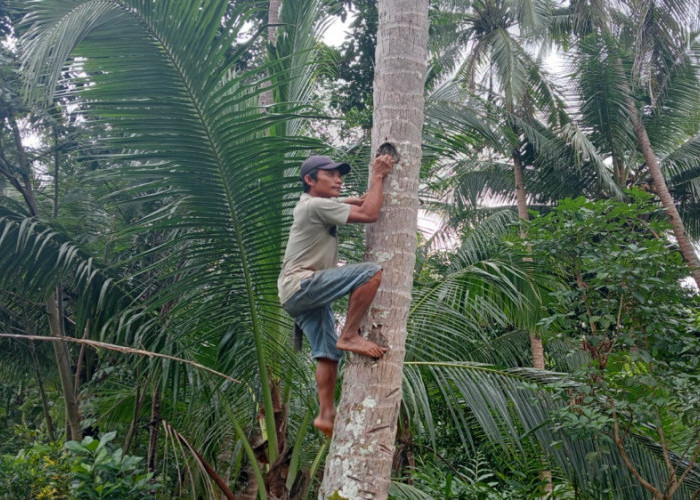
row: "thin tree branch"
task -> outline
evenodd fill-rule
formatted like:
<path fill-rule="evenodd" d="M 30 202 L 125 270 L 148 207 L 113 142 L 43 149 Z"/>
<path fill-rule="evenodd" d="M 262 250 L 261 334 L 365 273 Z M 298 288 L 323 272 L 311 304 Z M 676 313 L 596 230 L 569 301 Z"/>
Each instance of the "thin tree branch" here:
<path fill-rule="evenodd" d="M 122 446 L 122 454 L 125 455 L 127 454 L 138 427 L 137 425 L 138 417 L 144 404 L 148 392 L 146 390 L 142 390 L 142 386 L 140 383 L 136 385 L 136 391 L 134 403 L 134 409 L 131 422 Z M 146 388 L 150 383 L 150 375 L 143 384 Z M 140 366 L 137 373 L 137 379 L 140 380 Z"/>
<path fill-rule="evenodd" d="M 17 149 L 17 156 L 20 168 L 19 171 L 26 185 L 30 183 L 30 176 L 26 153 L 22 141 L 22 136 L 15 118 L 13 114 L 8 114 L 7 118 L 10 124 L 12 131 L 16 149 Z"/>
<path fill-rule="evenodd" d="M 208 372 L 241 385 L 242 382 L 229 376 L 193 361 L 188 360 L 150 351 L 126 347 L 108 343 L 70 337 L 54 337 L 31 335 L 0 333 L 0 338 L 9 338 L 48 341 L 56 342 L 59 341 L 64 341 L 87 345 L 96 348 L 102 348 L 124 353 L 142 355 L 150 358 L 157 357 L 183 363 Z"/>
<path fill-rule="evenodd" d="M 86 345 L 83 343 L 80 348 L 80 350 L 77 361 L 77 367 L 76 365 L 74 384 L 76 394 L 77 396 L 80 380 L 80 373 L 85 353 L 85 349 Z M 83 339 L 86 339 L 89 332 L 90 326 L 90 319 L 88 319 L 85 326 L 84 330 Z"/>
<path fill-rule="evenodd" d="M 663 458 L 669 474 L 669 488 L 675 490 L 674 486 L 677 480 L 676 472 L 675 468 L 672 463 L 670 458 L 669 451 L 666 441 L 665 433 L 663 429 L 663 423 L 659 414 L 658 408 L 657 407 L 656 414 L 658 421 L 657 430 L 660 440 L 661 447 Z"/>
<path fill-rule="evenodd" d="M 663 494 L 659 490 L 646 480 L 632 463 L 624 447 L 623 439 L 620 435 L 619 420 L 615 411 L 613 411 L 613 419 L 614 441 L 622 459 L 627 468 L 642 486 L 650 492 L 657 498 Z"/>
<path fill-rule="evenodd" d="M 668 493 L 669 499 L 673 496 L 679 487 L 681 486 L 685 479 L 694 468 L 697 461 L 698 455 L 700 452 L 700 439 L 698 442 L 690 462 L 683 473 L 682 473 L 677 482 L 677 483 L 670 488 Z M 697 498 L 700 493 L 700 489 L 695 491 L 692 497 L 693 499 Z"/>

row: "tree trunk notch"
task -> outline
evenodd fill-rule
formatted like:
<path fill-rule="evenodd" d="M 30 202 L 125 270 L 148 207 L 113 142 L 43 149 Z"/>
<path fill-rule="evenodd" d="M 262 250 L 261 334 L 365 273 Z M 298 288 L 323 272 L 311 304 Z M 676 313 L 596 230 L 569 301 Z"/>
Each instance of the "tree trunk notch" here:
<path fill-rule="evenodd" d="M 391 148 L 395 149 L 398 161 L 384 182 L 384 203 L 378 221 L 367 227 L 367 260 L 376 262 L 384 268 L 382 282 L 369 313 L 370 338 L 390 349 L 379 361 L 350 353 L 344 368 L 342 397 L 337 411 L 333 438 L 326 461 L 326 470 L 319 498 L 385 499 L 388 495 L 399 411 L 402 397 L 402 373 L 405 350 L 406 324 L 410 306 L 415 258 L 424 97 L 424 83 L 427 64 L 428 0 L 380 0 L 378 4 L 379 24 L 377 37 L 372 140 L 372 150 L 391 153 Z"/>

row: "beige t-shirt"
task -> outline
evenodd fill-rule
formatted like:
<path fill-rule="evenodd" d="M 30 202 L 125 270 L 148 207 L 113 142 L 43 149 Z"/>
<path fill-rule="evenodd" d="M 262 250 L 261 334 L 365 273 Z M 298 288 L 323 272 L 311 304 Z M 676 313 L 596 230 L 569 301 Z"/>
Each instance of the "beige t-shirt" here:
<path fill-rule="evenodd" d="M 293 212 L 293 222 L 286 248 L 281 272 L 278 281 L 278 289 L 280 301 L 283 305 L 295 293 L 299 290 L 301 281 L 316 271 L 336 267 L 338 259 L 338 250 L 337 231 L 333 228 L 344 226 L 347 222 L 350 212 L 350 205 L 342 203 L 336 198 L 327 198 L 313 197 L 303 192 Z"/>

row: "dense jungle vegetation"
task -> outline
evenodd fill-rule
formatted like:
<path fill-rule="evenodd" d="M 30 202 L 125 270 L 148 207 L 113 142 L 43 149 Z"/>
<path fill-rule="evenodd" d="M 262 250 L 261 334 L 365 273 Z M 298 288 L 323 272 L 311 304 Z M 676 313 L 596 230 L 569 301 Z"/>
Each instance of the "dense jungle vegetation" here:
<path fill-rule="evenodd" d="M 364 193 L 368 178 L 378 2 L 366 0 L 32 0 L 0 4 L 0 236 L 0 498 L 276 498 L 303 499 L 317 497 L 329 441 L 310 425 L 317 409 L 313 363 L 307 350 L 292 349 L 292 322 L 278 304 L 276 284 L 293 206 L 299 194 L 298 166 L 311 153 L 329 154 L 353 164 L 343 190 L 351 197 Z M 700 269 L 695 249 L 700 233 L 700 4 L 697 0 L 432 0 L 422 151 L 418 247 L 407 330 L 403 390 L 389 499 L 698 499 L 700 492 Z M 341 261 L 361 262 L 365 251 L 363 228 L 345 227 L 341 234 Z M 339 45 L 324 43 L 324 32 L 348 30 Z"/>

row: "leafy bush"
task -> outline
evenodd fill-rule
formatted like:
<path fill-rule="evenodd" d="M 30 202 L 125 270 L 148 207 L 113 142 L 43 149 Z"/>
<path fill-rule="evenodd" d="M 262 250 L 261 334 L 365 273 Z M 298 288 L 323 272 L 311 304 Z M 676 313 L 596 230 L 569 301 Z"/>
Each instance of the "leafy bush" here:
<path fill-rule="evenodd" d="M 25 450 L 21 450 L 16 456 L 4 455 L 0 458 L 0 498 L 23 499 L 145 499 L 154 498 L 153 492 L 162 486 L 141 465 L 143 457 L 123 456 L 120 448 L 111 443 L 117 433 L 111 432 L 103 435 L 99 440 L 87 436 L 81 442 L 69 441 L 63 446 L 59 443 L 44 444 L 38 443 Z"/>
<path fill-rule="evenodd" d="M 654 494 L 678 487 L 677 477 L 693 478 L 689 483 L 697 484 L 697 467 L 680 457 L 694 457 L 700 450 L 697 438 L 700 429 L 700 329 L 697 313 L 700 308 L 700 294 L 684 285 L 690 272 L 672 240 L 668 218 L 649 194 L 631 190 L 625 203 L 613 200 L 589 201 L 583 198 L 563 200 L 545 216 L 533 220 L 528 229 L 528 240 L 519 244 L 530 253 L 537 264 L 557 275 L 565 285 L 549 293 L 549 313 L 542 323 L 548 337 L 570 347 L 566 365 L 558 368 L 570 372 L 576 384 L 561 388 L 560 395 L 565 404 L 560 412 L 552 415 L 554 425 L 571 434 L 593 435 L 606 440 L 619 454 L 626 469 L 645 481 L 644 488 Z M 655 452 L 664 470 L 650 466 L 633 453 L 640 442 Z M 696 487 L 691 484 L 686 491 L 680 490 L 679 496 L 688 495 Z"/>
<path fill-rule="evenodd" d="M 419 490 L 428 494 L 432 498 L 460 500 L 523 500 L 531 498 L 541 498 L 542 494 L 537 486 L 517 480 L 526 478 L 507 477 L 493 469 L 492 465 L 487 462 L 481 453 L 476 453 L 465 465 L 448 467 L 443 464 L 429 463 L 421 464 L 412 475 L 415 487 Z M 562 485 L 556 485 L 556 498 L 563 499 L 572 498 L 571 492 L 567 491 Z"/>
<path fill-rule="evenodd" d="M 634 414 L 636 421 L 653 422 L 657 425 L 679 421 L 691 427 L 697 424 L 700 406 L 697 389 L 700 379 L 698 327 L 696 309 L 700 304 L 699 296 L 680 283 L 690 274 L 680 254 L 666 236 L 671 231 L 667 217 L 658 210 L 650 196 L 642 192 L 630 192 L 627 203 L 610 200 L 591 202 L 584 199 L 564 200 L 546 216 L 533 221 L 529 229 L 529 242 L 536 260 L 559 274 L 568 287 L 551 293 L 552 315 L 543 321 L 559 338 L 572 340 L 572 352 L 580 352 L 581 345 L 589 358 L 574 372 L 580 384 L 575 412 L 584 420 L 593 422 L 593 432 L 608 424 L 613 412 Z M 605 419 L 584 415 L 584 408 L 593 412 L 603 411 Z M 661 416 L 673 412 L 668 421 Z"/>
<path fill-rule="evenodd" d="M 151 481 L 154 474 L 145 472 L 139 465 L 143 457 L 122 456 L 122 450 L 110 444 L 116 435 L 114 431 L 101 436 L 99 441 L 86 436 L 81 443 L 70 441 L 66 443 L 66 449 L 73 453 L 78 459 L 72 469 L 71 499 L 138 499 L 153 498 L 152 492 L 158 485 Z"/>
<path fill-rule="evenodd" d="M 16 456 L 6 455 L 0 456 L 0 498 L 15 499 L 53 499 L 66 498 L 70 487 L 70 473 L 71 465 L 60 443 L 52 443 L 50 444 L 37 444 L 25 450 L 20 450 Z"/>

